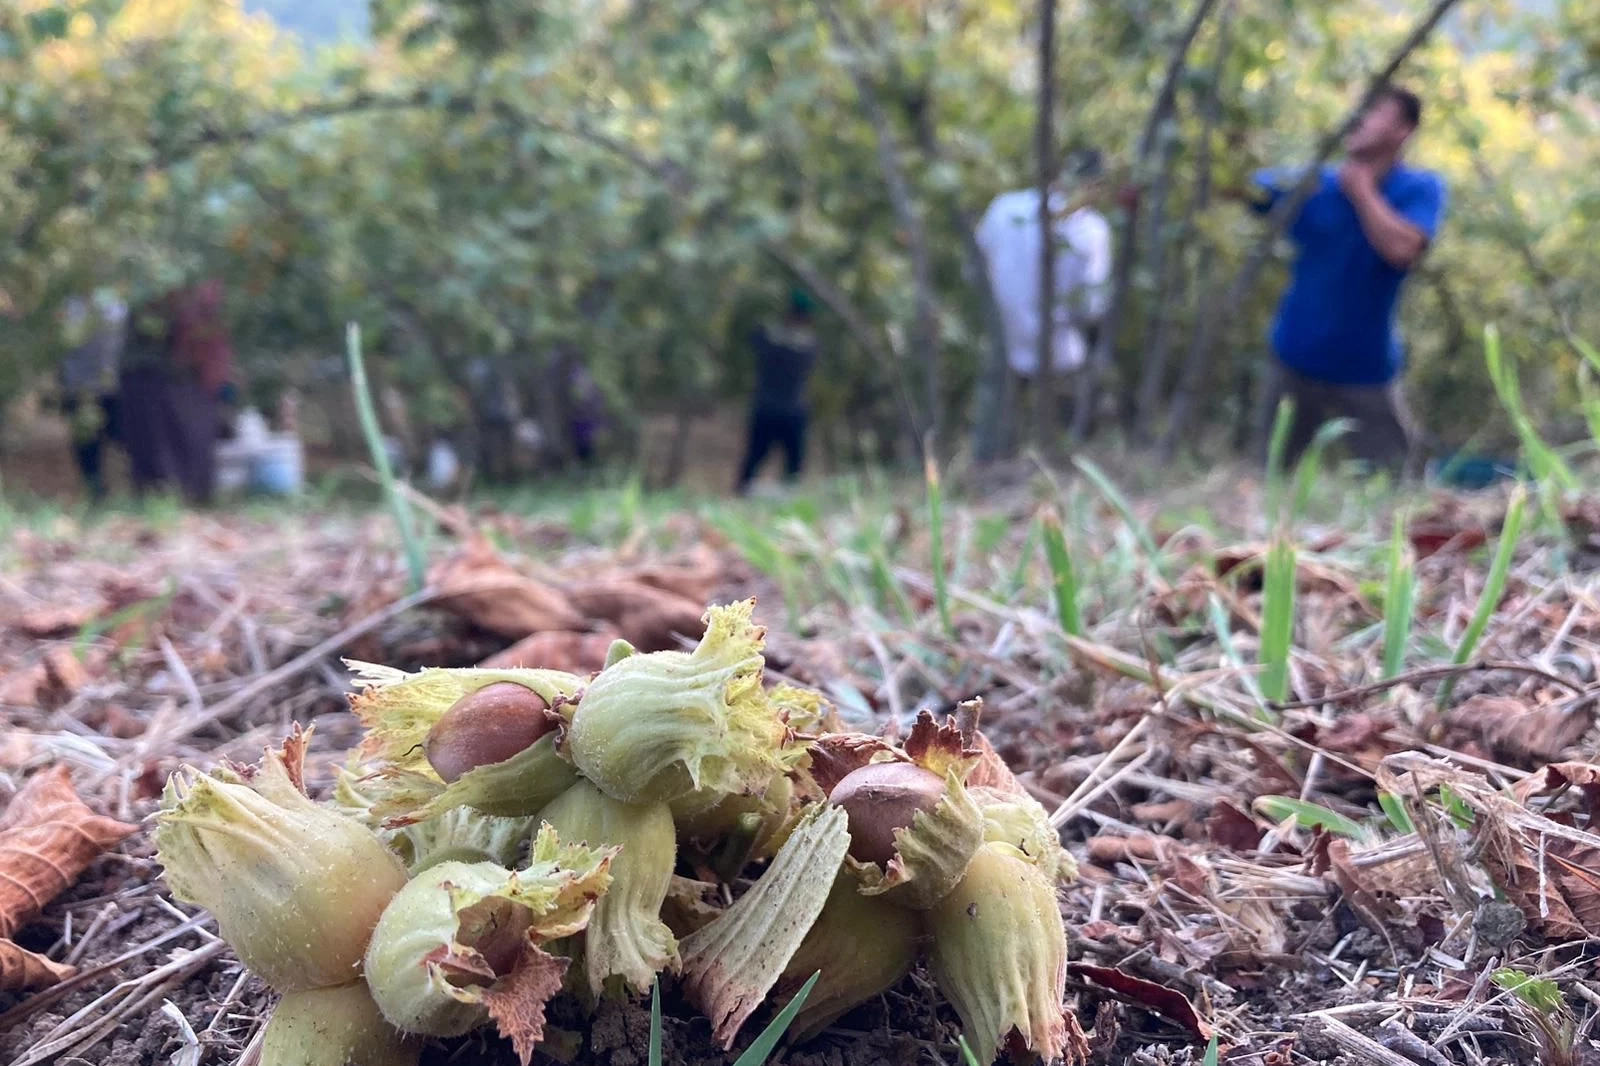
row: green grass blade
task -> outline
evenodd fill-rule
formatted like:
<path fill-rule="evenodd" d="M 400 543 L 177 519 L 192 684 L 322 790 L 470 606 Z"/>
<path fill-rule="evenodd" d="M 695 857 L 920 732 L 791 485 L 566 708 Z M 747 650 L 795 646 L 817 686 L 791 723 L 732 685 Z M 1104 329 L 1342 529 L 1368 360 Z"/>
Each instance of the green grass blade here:
<path fill-rule="evenodd" d="M 1059 517 L 1053 509 L 1047 507 L 1040 519 L 1046 557 L 1051 571 L 1058 620 L 1063 630 L 1072 636 L 1081 636 L 1083 630 L 1080 610 L 1078 581 Z"/>
<path fill-rule="evenodd" d="M 1360 824 L 1326 807 L 1297 798 L 1281 796 L 1262 796 L 1255 801 L 1254 808 L 1264 816 L 1278 822 L 1283 822 L 1293 818 L 1301 826 L 1307 828 L 1322 828 L 1328 832 L 1357 839 L 1365 839 L 1368 831 Z"/>
<path fill-rule="evenodd" d="M 804 1003 L 820 976 L 820 970 L 815 973 L 750 1046 L 735 1062 L 733 1066 L 763 1066 Z"/>
<path fill-rule="evenodd" d="M 1282 519 L 1282 499 L 1285 474 L 1284 467 L 1287 448 L 1293 425 L 1295 404 L 1292 397 L 1286 396 L 1281 399 L 1275 412 L 1269 444 L 1265 488 L 1267 513 L 1269 520 L 1275 524 Z"/>
<path fill-rule="evenodd" d="M 1004 602 L 1009 602 L 1019 595 L 1027 585 L 1028 572 L 1041 535 L 1040 524 L 1036 521 L 1031 524 L 1006 585 Z"/>
<path fill-rule="evenodd" d="M 1396 512 L 1388 562 L 1388 581 L 1384 604 L 1384 620 L 1383 679 L 1394 678 L 1404 668 L 1413 620 L 1416 580 L 1411 550 L 1406 531 L 1407 519 L 1403 512 Z"/>
<path fill-rule="evenodd" d="M 1451 661 L 1457 665 L 1466 664 L 1476 652 L 1489 622 L 1503 598 L 1511 566 L 1519 540 L 1526 510 L 1527 492 L 1519 485 L 1511 498 L 1489 573 L 1473 616 L 1456 647 Z M 1455 678 L 1450 678 L 1441 687 L 1438 706 L 1445 707 L 1453 691 Z"/>
<path fill-rule="evenodd" d="M 1161 577 L 1160 552 L 1150 531 L 1126 497 L 1103 471 L 1089 459 L 1075 456 L 1073 463 L 1119 513 L 1136 538 L 1141 549 L 1147 556 L 1157 575 Z"/>
<path fill-rule="evenodd" d="M 659 977 L 652 984 L 650 1027 L 647 1064 L 651 1066 L 662 1066 L 662 1049 L 663 1027 L 660 999 Z"/>
<path fill-rule="evenodd" d="M 958 1036 L 958 1046 L 961 1056 L 962 1066 L 981 1066 L 976 1056 L 967 1041 L 964 1035 Z"/>
<path fill-rule="evenodd" d="M 1203 1060 L 1202 1066 L 1218 1066 L 1219 1060 L 1219 1041 L 1217 1036 L 1213 1034 L 1209 1041 Z"/>
<path fill-rule="evenodd" d="M 949 599 L 948 578 L 944 551 L 945 537 L 943 496 L 938 471 L 933 459 L 929 457 L 925 469 L 930 529 L 930 552 L 936 604 L 941 624 L 946 635 L 954 637 L 954 630 Z"/>
<path fill-rule="evenodd" d="M 393 513 L 406 558 L 412 593 L 419 591 L 425 583 L 426 567 L 425 558 L 410 509 L 409 500 L 400 492 L 384 448 L 365 370 L 358 323 L 347 323 L 347 352 L 358 418 L 371 460 L 379 476 L 383 493 Z"/>
<path fill-rule="evenodd" d="M 1293 641 L 1297 568 L 1297 553 L 1293 541 L 1285 535 L 1275 537 L 1268 551 L 1265 567 L 1260 651 L 1261 689 L 1265 698 L 1272 701 L 1287 700 L 1289 688 L 1289 659 Z"/>
<path fill-rule="evenodd" d="M 1291 521 L 1297 516 L 1306 512 L 1321 471 L 1323 455 L 1335 440 L 1355 429 L 1356 424 L 1353 420 L 1341 418 L 1329 421 L 1319 427 L 1296 469 L 1293 479 L 1293 490 L 1288 517 Z"/>
<path fill-rule="evenodd" d="M 1401 798 L 1389 792 L 1378 792 L 1378 801 L 1390 823 L 1400 834 L 1409 834 L 1415 832 L 1415 826 Z"/>
<path fill-rule="evenodd" d="M 1553 485 L 1563 490 L 1572 490 L 1578 487 L 1577 479 L 1568 465 L 1546 444 L 1534 425 L 1523 402 L 1514 361 L 1503 351 L 1498 327 L 1491 323 L 1484 327 L 1485 360 L 1497 395 L 1512 422 L 1523 448 L 1530 471 L 1542 486 Z"/>

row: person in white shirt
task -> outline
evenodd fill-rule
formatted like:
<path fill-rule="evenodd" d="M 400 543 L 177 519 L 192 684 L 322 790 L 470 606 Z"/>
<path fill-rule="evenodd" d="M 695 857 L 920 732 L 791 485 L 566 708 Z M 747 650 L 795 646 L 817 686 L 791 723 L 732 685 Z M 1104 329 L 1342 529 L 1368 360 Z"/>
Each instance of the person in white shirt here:
<path fill-rule="evenodd" d="M 1050 208 L 1055 221 L 1054 319 L 1052 371 L 1060 376 L 1080 370 L 1088 360 L 1095 328 L 1107 311 L 1112 260 L 1112 236 L 1110 224 L 1097 208 L 1105 191 L 1103 162 L 1098 152 L 1083 149 L 1070 156 L 1060 178 L 1050 191 Z M 977 227 L 976 237 L 986 259 L 991 285 L 1004 328 L 1008 363 L 1012 371 L 1027 380 L 1037 376 L 1039 368 L 1039 340 L 1044 312 L 1041 306 L 1042 229 L 1039 219 L 1039 193 L 1035 187 L 1002 193 L 993 200 Z"/>

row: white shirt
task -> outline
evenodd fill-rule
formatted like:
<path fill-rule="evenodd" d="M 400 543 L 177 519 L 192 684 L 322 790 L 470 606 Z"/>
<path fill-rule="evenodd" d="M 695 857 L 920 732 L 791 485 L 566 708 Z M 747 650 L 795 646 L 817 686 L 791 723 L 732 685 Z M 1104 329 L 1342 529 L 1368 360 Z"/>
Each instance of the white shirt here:
<path fill-rule="evenodd" d="M 1037 374 L 1039 333 L 1041 328 L 1040 277 L 1042 234 L 1039 222 L 1039 197 L 1036 188 L 1003 193 L 992 202 L 976 229 L 976 237 L 987 261 L 990 281 L 1004 326 L 1009 367 L 1027 378 Z M 1088 207 L 1056 220 L 1055 311 L 1052 369 L 1060 373 L 1080 369 L 1088 355 L 1084 327 L 1097 321 L 1106 313 L 1111 269 L 1111 228 L 1103 216 Z M 1055 211 L 1065 210 L 1065 196 L 1053 191 L 1050 204 Z"/>

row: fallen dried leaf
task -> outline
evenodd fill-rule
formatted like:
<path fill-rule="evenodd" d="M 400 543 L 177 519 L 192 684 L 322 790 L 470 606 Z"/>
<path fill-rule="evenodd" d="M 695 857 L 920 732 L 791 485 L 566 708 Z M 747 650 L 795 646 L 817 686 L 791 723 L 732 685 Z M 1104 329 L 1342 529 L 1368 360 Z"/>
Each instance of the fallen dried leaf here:
<path fill-rule="evenodd" d="M 1518 784 L 1515 791 L 1519 801 L 1525 804 L 1534 796 L 1553 793 L 1559 794 L 1569 789 L 1576 789 L 1582 795 L 1590 829 L 1600 828 L 1600 765 L 1580 762 L 1566 762 L 1547 766 L 1542 774 L 1532 774 Z"/>
<path fill-rule="evenodd" d="M 1255 851 L 1263 838 L 1264 830 L 1247 813 L 1228 801 L 1220 800 L 1214 804 L 1206 823 L 1207 833 L 1211 841 L 1221 847 L 1240 853 Z"/>
<path fill-rule="evenodd" d="M 616 579 L 575 584 L 565 587 L 564 592 L 573 608 L 589 619 L 608 623 L 640 651 L 648 652 L 677 649 L 681 646 L 680 639 L 697 640 L 704 634 L 705 601 L 687 599 L 674 593 L 632 581 Z M 564 627 L 574 629 L 582 626 Z"/>
<path fill-rule="evenodd" d="M 51 684 L 58 694 L 68 699 L 77 694 L 90 680 L 90 675 L 85 665 L 69 647 L 54 647 L 46 654 L 45 664 L 47 675 Z"/>
<path fill-rule="evenodd" d="M 37 662 L 24 667 L 10 670 L 0 676 L 0 704 L 28 708 L 37 707 L 44 691 L 50 682 L 44 662 Z"/>
<path fill-rule="evenodd" d="M 32 777 L 0 815 L 0 869 L 6 872 L 0 880 L 0 937 L 8 937 L 32 920 L 55 897 L 73 884 L 96 857 L 136 831 L 137 827 L 95 814 L 76 796 L 66 766 L 59 765 Z"/>
<path fill-rule="evenodd" d="M 9 940 L 0 939 L 0 992 L 17 992 L 49 987 L 73 975 L 75 969 L 24 949 Z"/>
<path fill-rule="evenodd" d="M 429 585 L 439 590 L 438 606 L 487 631 L 518 641 L 535 632 L 583 630 L 587 619 L 560 592 L 521 573 L 499 555 L 485 538 L 475 536 L 459 551 L 433 568 L 428 577 Z"/>
<path fill-rule="evenodd" d="M 1125 997 L 1135 1003 L 1183 1027 L 1198 1042 L 1209 1041 L 1214 1031 L 1188 998 L 1178 991 L 1145 979 L 1133 976 L 1115 968 L 1078 963 L 1068 963 L 1069 973 Z"/>
<path fill-rule="evenodd" d="M 1396 910 L 1392 902 L 1384 899 L 1358 868 L 1351 861 L 1349 842 L 1341 838 L 1330 839 L 1326 852 L 1330 874 L 1345 896 L 1352 909 L 1374 928 L 1381 931 L 1386 920 L 1394 916 Z"/>
<path fill-rule="evenodd" d="M 31 609 L 20 613 L 13 623 L 15 628 L 28 636 L 41 639 L 67 636 L 78 631 L 99 616 L 105 605 L 99 601 L 73 604 L 52 604 Z"/>
<path fill-rule="evenodd" d="M 551 631 L 534 633 L 479 663 L 480 668 L 501 669 L 523 667 L 555 670 L 582 675 L 598 672 L 604 665 L 609 649 L 618 634 L 607 631 L 592 633 Z"/>
<path fill-rule="evenodd" d="M 1480 742 L 1495 759 L 1517 766 L 1530 766 L 1554 761 L 1581 739 L 1594 723 L 1593 709 L 1571 711 L 1564 705 L 1531 705 L 1517 698 L 1481 694 L 1465 701 L 1445 714 L 1446 744 L 1459 747 L 1471 741 Z"/>
<path fill-rule="evenodd" d="M 1179 841 L 1169 837 L 1145 834 L 1137 836 L 1123 837 L 1098 836 L 1089 840 L 1087 849 L 1089 861 L 1105 866 L 1119 862 L 1151 862 L 1164 861 L 1181 846 Z"/>
<path fill-rule="evenodd" d="M 670 593 L 695 603 L 703 604 L 709 602 L 723 578 L 726 570 L 724 561 L 718 553 L 704 544 L 698 544 L 689 552 L 689 558 L 681 562 L 632 567 L 626 571 L 627 580 Z"/>
<path fill-rule="evenodd" d="M 1521 909 L 1530 927 L 1541 931 L 1551 941 L 1587 939 L 1591 930 L 1600 927 L 1600 851 L 1563 836 L 1539 833 L 1490 815 L 1481 817 L 1480 833 L 1490 837 L 1484 855 L 1486 868 L 1509 900 Z"/>

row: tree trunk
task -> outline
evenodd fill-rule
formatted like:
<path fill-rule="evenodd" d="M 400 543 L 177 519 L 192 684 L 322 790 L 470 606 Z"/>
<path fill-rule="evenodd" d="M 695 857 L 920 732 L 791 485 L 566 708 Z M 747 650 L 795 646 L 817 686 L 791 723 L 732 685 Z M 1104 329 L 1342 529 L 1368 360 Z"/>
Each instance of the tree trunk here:
<path fill-rule="evenodd" d="M 1056 9 L 1055 0 L 1040 0 L 1040 36 L 1038 48 L 1038 91 L 1035 138 L 1038 215 L 1041 234 L 1039 291 L 1040 309 L 1036 390 L 1036 441 L 1041 451 L 1048 454 L 1056 438 L 1059 415 L 1056 409 L 1053 359 L 1056 300 L 1054 219 L 1051 210 L 1051 187 L 1055 178 L 1054 122 Z"/>
<path fill-rule="evenodd" d="M 889 120 L 883 109 L 875 86 L 867 75 L 843 19 L 832 0 L 819 0 L 819 4 L 837 39 L 838 46 L 848 51 L 846 65 L 874 133 L 877 152 L 892 210 L 905 238 L 913 272 L 914 308 L 908 346 L 923 370 L 925 435 L 935 442 L 939 436 L 943 402 L 940 366 L 938 309 L 933 287 L 931 259 L 928 247 L 926 229 L 911 193 Z"/>
<path fill-rule="evenodd" d="M 1138 238 L 1138 209 L 1130 209 L 1118 241 L 1109 303 L 1094 347 L 1081 374 L 1082 379 L 1075 400 L 1072 433 L 1074 440 L 1086 439 L 1093 418 L 1098 380 L 1105 367 L 1109 366 L 1133 277 Z M 1217 0 L 1198 0 L 1196 8 L 1169 56 L 1162 84 L 1147 116 L 1138 146 L 1135 165 L 1136 176 L 1144 171 L 1155 148 L 1161 125 L 1168 119 L 1174 108 L 1179 80 L 1186 65 L 1190 49 Z"/>
<path fill-rule="evenodd" d="M 1282 198 L 1271 213 L 1268 226 L 1224 296 L 1207 301 L 1173 403 L 1167 429 L 1160 446 L 1161 459 L 1170 462 L 1187 430 L 1195 395 L 1224 325 L 1235 319 L 1246 295 L 1254 288 L 1275 243 L 1316 188 L 1320 167 L 1330 158 L 1348 132 L 1405 61 L 1427 38 L 1459 0 L 1436 0 L 1433 6 L 1368 84 L 1359 101 L 1337 126 L 1327 131 L 1301 184 L 1288 196 Z"/>
<path fill-rule="evenodd" d="M 1212 197 L 1214 136 L 1221 119 L 1221 83 L 1231 46 L 1231 28 L 1236 6 L 1229 0 L 1220 15 L 1216 56 L 1210 70 L 1201 104 L 1202 128 L 1198 144 L 1194 186 L 1175 244 L 1176 252 L 1169 259 L 1157 304 L 1155 329 L 1141 381 L 1136 418 L 1135 437 L 1141 444 L 1155 440 L 1157 421 L 1164 402 L 1167 369 L 1171 347 L 1171 328 L 1177 306 L 1188 293 L 1182 259 L 1198 230 L 1197 217 L 1210 207 Z M 1195 275 L 1204 278 L 1204 271 Z M 1210 263 L 1208 252 L 1204 261 Z"/>

